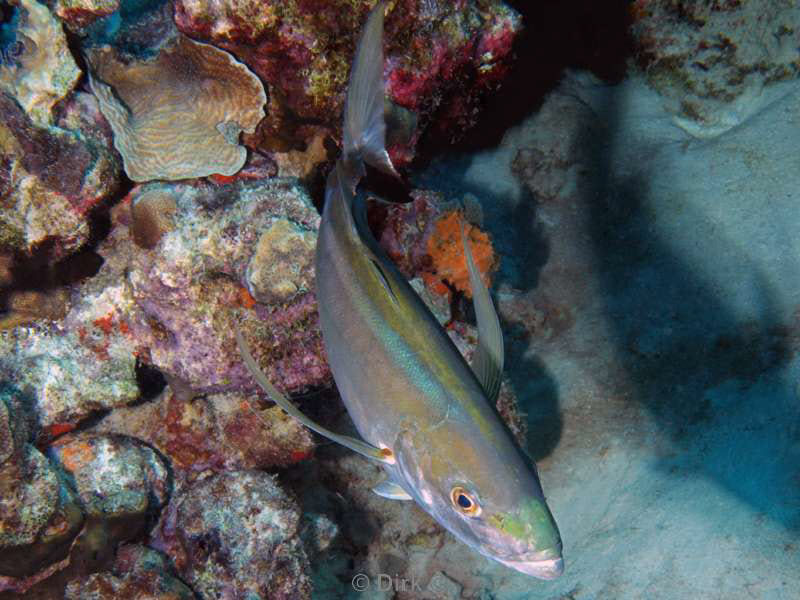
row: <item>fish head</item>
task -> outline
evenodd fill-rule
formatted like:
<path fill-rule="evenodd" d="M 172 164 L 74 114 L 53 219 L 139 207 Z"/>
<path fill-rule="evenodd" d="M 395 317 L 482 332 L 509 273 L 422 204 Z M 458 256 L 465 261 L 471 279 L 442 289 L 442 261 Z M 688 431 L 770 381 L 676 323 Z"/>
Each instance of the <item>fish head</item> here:
<path fill-rule="evenodd" d="M 443 445 L 428 436 L 406 432 L 396 449 L 397 467 L 407 489 L 419 504 L 458 539 L 480 553 L 510 568 L 540 579 L 554 579 L 563 573 L 562 544 L 558 528 L 543 495 L 535 465 L 514 446 L 502 448 L 502 452 L 483 446 L 475 448 L 474 442 L 454 431 L 445 436 L 435 436 L 446 441 Z"/>

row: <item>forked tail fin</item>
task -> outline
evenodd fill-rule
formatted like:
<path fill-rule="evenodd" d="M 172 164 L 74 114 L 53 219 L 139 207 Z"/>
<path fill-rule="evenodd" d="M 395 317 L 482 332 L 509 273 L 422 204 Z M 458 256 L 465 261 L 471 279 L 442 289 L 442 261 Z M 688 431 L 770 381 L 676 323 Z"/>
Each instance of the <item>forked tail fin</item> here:
<path fill-rule="evenodd" d="M 344 150 L 344 161 L 355 177 L 359 177 L 363 172 L 362 161 L 391 175 L 398 176 L 392 164 L 385 147 L 384 92 L 384 82 L 383 27 L 385 7 L 385 1 L 381 1 L 372 10 L 361 34 L 350 74 L 348 90 L 345 105 L 343 140 Z"/>

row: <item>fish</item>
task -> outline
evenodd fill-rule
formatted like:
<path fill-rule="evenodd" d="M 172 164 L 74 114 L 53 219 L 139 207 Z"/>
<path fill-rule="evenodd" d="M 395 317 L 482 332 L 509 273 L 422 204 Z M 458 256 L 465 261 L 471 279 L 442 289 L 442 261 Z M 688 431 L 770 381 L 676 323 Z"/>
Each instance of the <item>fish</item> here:
<path fill-rule="evenodd" d="M 504 359 L 502 331 L 491 297 L 477 270 L 462 223 L 461 231 L 478 326 L 478 349 L 470 366 L 440 324 L 377 243 L 366 224 L 366 197 L 356 189 L 365 172 L 365 164 L 397 176 L 385 147 L 383 56 L 383 26 L 385 2 L 379 2 L 370 14 L 360 36 L 349 80 L 344 112 L 343 151 L 327 179 L 325 201 L 315 254 L 316 292 L 324 346 L 338 391 L 361 439 L 335 433 L 302 414 L 261 372 L 240 332 L 235 332 L 242 358 L 253 377 L 273 401 L 308 428 L 382 465 L 387 478 L 372 490 L 387 500 L 412 500 L 463 543 L 483 555 L 519 572 L 541 579 L 554 579 L 563 573 L 562 543 L 558 527 L 545 499 L 535 464 L 525 455 L 494 408 L 500 387 Z"/>

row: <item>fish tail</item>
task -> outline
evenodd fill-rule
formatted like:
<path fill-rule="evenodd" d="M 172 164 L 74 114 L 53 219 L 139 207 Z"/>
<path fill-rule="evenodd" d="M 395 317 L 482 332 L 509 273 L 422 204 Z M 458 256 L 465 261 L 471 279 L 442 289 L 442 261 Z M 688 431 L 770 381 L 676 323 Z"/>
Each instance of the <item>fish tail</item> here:
<path fill-rule="evenodd" d="M 384 90 L 383 70 L 384 66 L 383 41 L 383 26 L 386 3 L 382 0 L 372 10 L 360 37 L 350 75 L 348 90 L 345 106 L 344 129 L 343 133 L 344 161 L 347 165 L 348 169 L 356 178 L 363 174 L 363 166 L 362 161 L 391 175 L 398 176 L 385 147 Z"/>

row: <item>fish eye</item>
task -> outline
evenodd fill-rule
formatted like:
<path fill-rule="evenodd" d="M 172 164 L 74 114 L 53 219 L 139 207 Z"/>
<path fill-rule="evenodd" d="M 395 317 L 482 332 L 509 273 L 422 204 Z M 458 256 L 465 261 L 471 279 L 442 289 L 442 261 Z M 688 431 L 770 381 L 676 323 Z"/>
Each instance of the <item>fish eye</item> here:
<path fill-rule="evenodd" d="M 457 486 L 451 489 L 451 502 L 462 514 L 473 517 L 480 515 L 481 509 L 474 495 L 464 488 L 460 486 Z"/>

